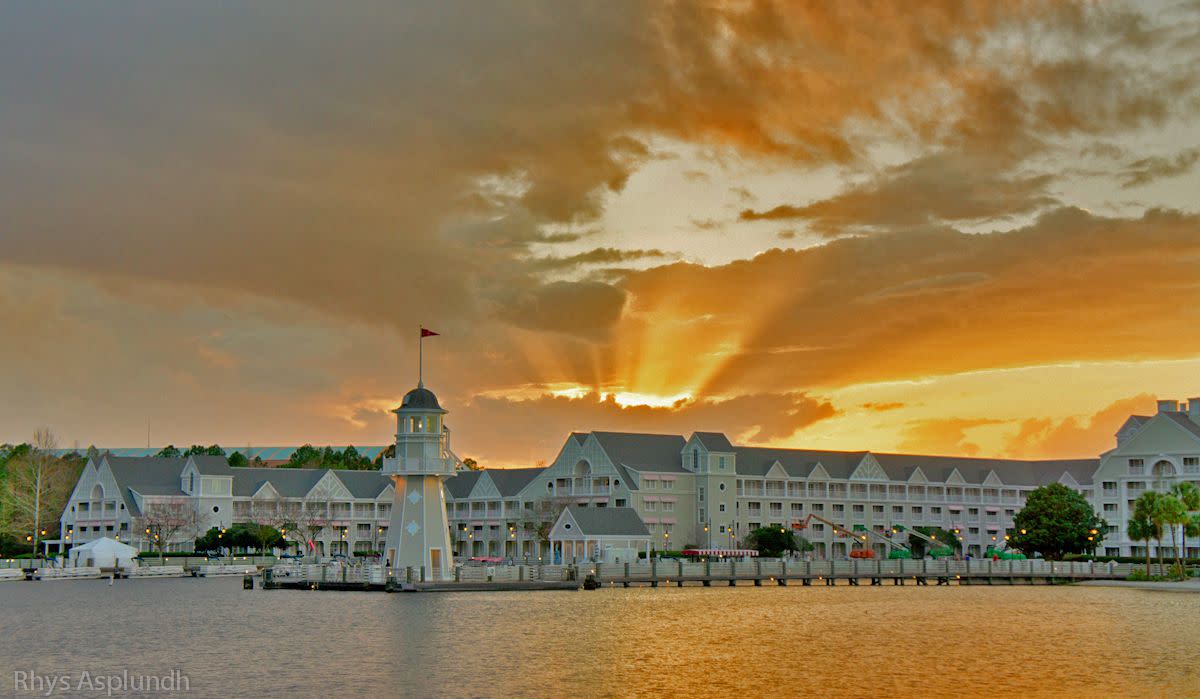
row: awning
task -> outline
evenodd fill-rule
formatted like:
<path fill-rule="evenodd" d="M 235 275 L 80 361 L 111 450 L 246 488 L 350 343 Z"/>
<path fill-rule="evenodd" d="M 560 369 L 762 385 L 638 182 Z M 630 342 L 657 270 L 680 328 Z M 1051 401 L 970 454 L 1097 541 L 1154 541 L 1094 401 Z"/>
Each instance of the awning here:
<path fill-rule="evenodd" d="M 751 549 L 688 549 L 681 552 L 683 555 L 694 556 L 733 557 L 758 557 L 758 551 Z"/>

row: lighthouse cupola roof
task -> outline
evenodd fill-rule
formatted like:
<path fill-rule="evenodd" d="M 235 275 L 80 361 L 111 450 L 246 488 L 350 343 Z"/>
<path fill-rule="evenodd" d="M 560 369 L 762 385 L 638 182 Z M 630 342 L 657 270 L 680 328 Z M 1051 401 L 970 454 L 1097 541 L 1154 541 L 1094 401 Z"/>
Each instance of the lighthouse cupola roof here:
<path fill-rule="evenodd" d="M 403 397 L 400 408 L 402 410 L 442 410 L 437 398 L 433 392 L 422 386 L 420 386 L 411 390 Z"/>

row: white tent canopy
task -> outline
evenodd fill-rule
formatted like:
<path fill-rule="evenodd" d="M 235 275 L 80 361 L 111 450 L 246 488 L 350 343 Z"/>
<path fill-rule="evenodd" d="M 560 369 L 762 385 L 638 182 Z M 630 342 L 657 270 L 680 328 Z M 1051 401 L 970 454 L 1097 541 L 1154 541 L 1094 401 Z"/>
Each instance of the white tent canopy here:
<path fill-rule="evenodd" d="M 112 567 L 131 568 L 136 565 L 135 561 L 138 551 L 133 547 L 112 539 L 105 537 L 72 548 L 69 553 L 69 567 Z"/>

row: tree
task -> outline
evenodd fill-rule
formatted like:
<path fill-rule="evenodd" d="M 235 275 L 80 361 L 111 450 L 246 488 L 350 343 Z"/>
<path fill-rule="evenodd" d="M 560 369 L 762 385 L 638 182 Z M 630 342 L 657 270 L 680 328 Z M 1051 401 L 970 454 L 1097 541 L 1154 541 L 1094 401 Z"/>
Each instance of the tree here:
<path fill-rule="evenodd" d="M 1200 513 L 1191 513 L 1187 523 L 1184 527 L 1185 542 L 1187 536 L 1200 537 Z M 1185 559 L 1186 557 L 1186 547 L 1185 549 Z"/>
<path fill-rule="evenodd" d="M 322 462 L 322 453 L 310 444 L 305 444 L 295 450 L 289 458 L 288 462 L 282 467 L 289 468 L 319 468 Z"/>
<path fill-rule="evenodd" d="M 195 455 L 201 455 L 224 456 L 224 449 L 215 444 L 207 447 L 200 445 L 192 445 L 181 455 L 184 457 Z"/>
<path fill-rule="evenodd" d="M 37 552 L 39 541 L 49 525 L 58 520 L 78 476 L 78 469 L 74 466 L 79 460 L 67 460 L 56 457 L 53 452 L 57 447 L 57 440 L 49 428 L 42 427 L 36 431 L 31 446 L 10 450 L 5 476 L 0 486 L 0 512 L 4 513 L 0 524 L 19 539 L 28 537 L 33 554 Z"/>
<path fill-rule="evenodd" d="M 463 465 L 468 470 L 476 471 L 483 470 L 483 467 L 478 465 L 477 461 L 469 457 L 462 460 Z"/>
<path fill-rule="evenodd" d="M 1173 549 L 1175 554 L 1175 563 L 1182 574 L 1178 534 L 1178 530 L 1186 526 L 1189 520 L 1189 514 L 1184 505 L 1178 498 L 1171 494 L 1164 494 L 1161 503 L 1163 518 L 1170 531 Z"/>
<path fill-rule="evenodd" d="M 160 450 L 156 454 L 157 457 L 166 458 L 178 458 L 182 455 L 180 450 L 173 445 L 168 445 Z"/>
<path fill-rule="evenodd" d="M 525 508 L 523 512 L 524 520 L 521 524 L 525 530 L 534 533 L 542 544 L 548 544 L 550 531 L 567 504 L 565 500 L 557 499 L 546 496 L 534 501 L 531 508 Z"/>
<path fill-rule="evenodd" d="M 783 553 L 801 550 L 800 545 L 792 531 L 782 527 L 763 527 L 751 531 L 746 538 L 747 546 L 759 552 L 760 556 L 767 557 L 780 557 Z"/>
<path fill-rule="evenodd" d="M 249 466 L 249 462 L 246 456 L 240 452 L 234 451 L 229 455 L 228 460 L 229 465 L 234 468 L 240 468 Z"/>
<path fill-rule="evenodd" d="M 1106 522 L 1096 515 L 1092 507 L 1080 493 L 1061 484 L 1055 483 L 1037 488 L 1029 494 L 1025 505 L 1014 519 L 1014 529 L 1010 536 L 1010 546 L 1027 554 L 1038 553 L 1048 560 L 1060 560 L 1066 553 L 1080 553 L 1093 551 L 1102 540 L 1107 526 Z"/>
<path fill-rule="evenodd" d="M 1155 491 L 1146 491 L 1138 497 L 1134 504 L 1134 517 L 1146 520 L 1152 525 L 1154 532 L 1154 537 L 1158 542 L 1158 554 L 1160 569 L 1163 565 L 1162 550 L 1162 541 L 1164 530 L 1167 525 L 1168 508 L 1164 507 L 1163 494 Z"/>
<path fill-rule="evenodd" d="M 1135 541 L 1146 541 L 1146 577 L 1150 578 L 1150 573 L 1151 557 L 1149 543 L 1152 539 L 1156 538 L 1159 534 L 1151 520 L 1146 517 L 1135 512 L 1133 516 L 1128 520 L 1127 529 L 1127 535 L 1130 540 Z"/>
<path fill-rule="evenodd" d="M 1187 537 L 1194 534 L 1189 531 L 1189 525 L 1192 518 L 1191 514 L 1200 511 L 1200 487 L 1189 481 L 1181 481 L 1172 487 L 1171 492 L 1182 504 L 1187 515 L 1182 523 L 1182 543 L 1181 548 L 1185 559 L 1187 550 Z"/>
<path fill-rule="evenodd" d="M 282 537 L 291 539 L 298 543 L 301 555 L 307 555 L 316 551 L 315 542 L 319 535 L 329 523 L 326 513 L 326 501 L 309 498 L 300 503 L 289 503 L 283 508 L 279 522 Z"/>
<path fill-rule="evenodd" d="M 161 559 L 165 547 L 178 537 L 189 538 L 194 537 L 199 525 L 199 521 L 196 511 L 187 498 L 179 497 L 145 502 L 141 516 L 136 519 L 137 525 L 158 552 Z"/>

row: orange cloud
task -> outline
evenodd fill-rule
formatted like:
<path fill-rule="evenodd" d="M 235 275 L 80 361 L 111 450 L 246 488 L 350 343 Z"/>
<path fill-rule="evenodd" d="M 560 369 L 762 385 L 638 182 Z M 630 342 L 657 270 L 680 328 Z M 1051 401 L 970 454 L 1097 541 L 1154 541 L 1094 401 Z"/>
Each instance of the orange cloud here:
<path fill-rule="evenodd" d="M 1031 418 L 1022 422 L 1018 431 L 1009 438 L 1005 445 L 1005 451 L 1016 457 L 1045 458 L 1070 458 L 1085 454 L 1097 454 L 1115 446 L 1115 433 L 1129 416 L 1135 414 L 1153 414 L 1155 410 L 1155 396 L 1144 394 L 1114 402 L 1091 416 L 1083 417 L 1073 416 L 1058 420 L 1047 418 Z"/>

